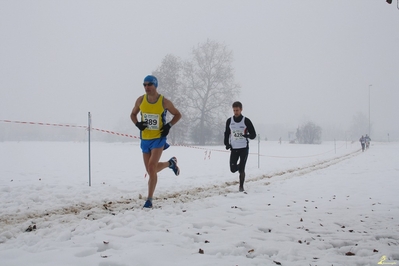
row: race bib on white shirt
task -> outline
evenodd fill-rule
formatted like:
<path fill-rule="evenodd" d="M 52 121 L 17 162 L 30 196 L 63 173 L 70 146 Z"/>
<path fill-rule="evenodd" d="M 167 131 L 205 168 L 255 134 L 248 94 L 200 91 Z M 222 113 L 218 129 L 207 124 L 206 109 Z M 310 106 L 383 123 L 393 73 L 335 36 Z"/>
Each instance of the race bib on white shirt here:
<path fill-rule="evenodd" d="M 240 128 L 240 130 L 233 130 L 232 133 L 232 138 L 235 140 L 246 139 L 243 136 L 243 132 Z"/>

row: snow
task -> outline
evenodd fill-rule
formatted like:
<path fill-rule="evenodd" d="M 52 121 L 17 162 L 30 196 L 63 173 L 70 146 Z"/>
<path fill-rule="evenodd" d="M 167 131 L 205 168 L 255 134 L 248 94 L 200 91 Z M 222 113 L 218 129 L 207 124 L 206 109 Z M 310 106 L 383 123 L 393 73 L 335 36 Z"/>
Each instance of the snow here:
<path fill-rule="evenodd" d="M 91 144 L 91 186 L 88 185 L 88 143 L 82 142 L 0 142 L 0 257 L 1 265 L 95 265 L 103 266 L 152 265 L 302 265 L 360 265 L 399 264 L 399 208 L 398 204 L 399 170 L 399 143 L 373 143 L 367 152 L 360 152 L 360 143 L 328 142 L 317 145 L 303 145 L 262 141 L 258 158 L 258 142 L 252 141 L 246 171 L 246 193 L 238 192 L 238 174 L 229 172 L 229 152 L 222 146 L 195 147 L 187 146 L 172 146 L 163 153 L 162 161 L 176 155 L 182 172 L 177 178 L 169 168 L 160 172 L 152 209 L 142 209 L 147 192 L 147 181 L 138 142 L 120 143 L 107 143 L 95 142 Z"/>

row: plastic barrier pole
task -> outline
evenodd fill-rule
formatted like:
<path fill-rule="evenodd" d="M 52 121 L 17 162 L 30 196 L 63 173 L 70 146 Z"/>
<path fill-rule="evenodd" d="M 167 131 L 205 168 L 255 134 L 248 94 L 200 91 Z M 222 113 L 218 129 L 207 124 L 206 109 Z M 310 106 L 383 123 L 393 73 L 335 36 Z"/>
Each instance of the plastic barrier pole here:
<path fill-rule="evenodd" d="M 258 134 L 258 168 L 260 168 L 260 134 Z"/>
<path fill-rule="evenodd" d="M 89 111 L 88 113 L 88 155 L 89 171 L 89 186 L 91 186 L 91 140 L 90 136 L 91 130 L 91 115 Z"/>

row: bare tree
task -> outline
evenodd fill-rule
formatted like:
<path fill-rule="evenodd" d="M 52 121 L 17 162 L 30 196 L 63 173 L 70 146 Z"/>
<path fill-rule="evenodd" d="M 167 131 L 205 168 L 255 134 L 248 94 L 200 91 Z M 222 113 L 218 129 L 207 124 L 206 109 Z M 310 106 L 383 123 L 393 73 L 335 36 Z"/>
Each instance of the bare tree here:
<path fill-rule="evenodd" d="M 308 122 L 297 129 L 296 136 L 299 143 L 308 144 L 317 144 L 321 143 L 321 127 L 316 125 L 312 122 Z"/>
<path fill-rule="evenodd" d="M 240 86 L 234 82 L 234 71 L 232 66 L 233 58 L 233 53 L 224 45 L 208 39 L 207 41 L 198 45 L 197 47 L 193 48 L 191 60 L 184 63 L 183 71 L 184 75 L 183 77 L 189 109 L 187 113 L 190 120 L 192 132 L 192 137 L 195 142 L 201 145 L 220 139 L 224 128 L 225 113 L 230 108 L 234 98 L 239 92 Z"/>
<path fill-rule="evenodd" d="M 181 60 L 177 57 L 173 55 L 170 54 L 166 55 L 161 64 L 152 74 L 158 78 L 159 84 L 159 89 L 160 93 L 164 95 L 170 100 L 171 100 L 176 107 L 182 114 L 182 118 L 177 124 L 173 126 L 173 130 L 170 131 L 168 138 L 173 143 L 183 143 L 188 137 L 187 129 L 189 124 L 187 118 L 185 114 L 188 108 L 186 98 L 184 94 L 183 86 L 181 82 L 182 64 Z M 167 114 L 167 120 L 171 120 L 170 115 Z"/>

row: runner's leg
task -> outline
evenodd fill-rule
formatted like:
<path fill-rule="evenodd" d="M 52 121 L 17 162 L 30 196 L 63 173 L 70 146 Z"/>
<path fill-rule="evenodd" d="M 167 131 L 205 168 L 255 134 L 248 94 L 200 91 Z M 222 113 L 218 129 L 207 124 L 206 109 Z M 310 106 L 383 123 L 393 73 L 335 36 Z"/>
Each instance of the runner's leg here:
<path fill-rule="evenodd" d="M 150 153 L 143 153 L 143 157 L 149 177 L 148 186 L 148 198 L 152 198 L 156 187 L 157 181 L 157 172 L 167 167 L 169 163 L 163 163 L 159 164 L 159 161 L 161 157 L 163 150 L 162 146 L 161 148 L 156 148 L 151 150 Z"/>
<path fill-rule="evenodd" d="M 230 156 L 230 170 L 233 174 L 234 173 L 238 170 L 238 166 L 237 163 L 239 158 L 239 154 L 237 150 L 233 150 L 232 148 Z"/>

